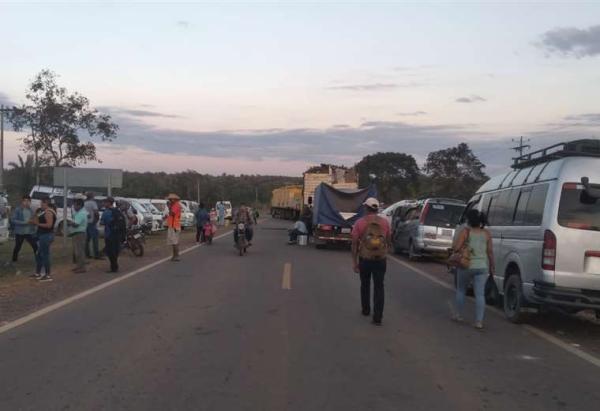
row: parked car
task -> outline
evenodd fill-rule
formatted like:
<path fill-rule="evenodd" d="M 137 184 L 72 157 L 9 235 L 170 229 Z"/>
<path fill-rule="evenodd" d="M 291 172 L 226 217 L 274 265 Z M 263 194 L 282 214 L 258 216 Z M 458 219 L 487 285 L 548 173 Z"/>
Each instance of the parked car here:
<path fill-rule="evenodd" d="M 9 230 L 9 226 L 10 212 L 11 212 L 8 201 L 8 197 L 3 193 L 0 193 L 0 244 L 7 242 L 10 234 Z"/>
<path fill-rule="evenodd" d="M 446 255 L 451 247 L 455 229 L 463 212 L 465 205 L 463 201 L 453 199 L 437 198 L 430 198 L 418 201 L 414 206 L 409 206 L 405 213 L 397 215 L 396 224 L 393 230 L 392 240 L 394 250 L 397 254 L 406 250 L 411 260 L 426 255 Z M 399 212 L 403 211 L 402 207 L 398 207 Z"/>
<path fill-rule="evenodd" d="M 153 222 L 152 227 L 152 231 L 158 231 L 164 229 L 164 223 L 163 216 L 160 210 L 153 205 L 149 199 L 140 199 L 138 200 L 152 215 L 152 220 Z"/>
<path fill-rule="evenodd" d="M 494 282 L 497 292 L 503 295 L 504 312 L 509 321 L 520 322 L 527 307 L 557 306 L 569 312 L 576 312 L 583 309 L 593 309 L 600 315 L 600 140 L 579 140 L 549 147 L 515 159 L 512 171 L 491 179 L 481 187 L 467 205 L 467 209 L 476 208 L 487 216 L 488 229 L 492 232 L 496 271 Z"/>
<path fill-rule="evenodd" d="M 185 203 L 181 202 L 180 203 L 182 209 L 181 212 L 181 225 L 183 230 L 190 228 L 195 227 L 195 217 L 194 213 L 190 211 L 190 210 Z"/>
<path fill-rule="evenodd" d="M 224 206 L 225 213 L 223 218 L 231 220 L 232 218 L 233 212 L 232 205 L 230 201 L 220 201 Z M 215 208 L 218 209 L 216 205 L 215 204 Z M 217 204 L 219 203 L 218 201 Z"/>
<path fill-rule="evenodd" d="M 163 217 L 166 217 L 168 213 L 167 202 L 167 200 L 163 199 L 153 199 L 149 201 L 152 203 L 151 204 L 158 209 Z"/>
<path fill-rule="evenodd" d="M 31 206 L 33 210 L 35 210 L 40 207 L 42 199 L 46 198 L 50 198 L 56 196 L 63 196 L 63 188 L 39 185 L 34 185 L 30 192 L 31 202 Z"/>
<path fill-rule="evenodd" d="M 391 205 L 379 212 L 379 216 L 380 216 L 386 219 L 390 225 L 391 228 L 393 228 L 397 210 L 403 209 L 405 211 L 410 208 L 414 208 L 417 204 L 417 200 L 401 200 Z"/>
<path fill-rule="evenodd" d="M 136 212 L 136 215 L 138 219 L 138 225 L 142 227 L 142 229 L 145 233 L 149 233 L 153 230 L 154 219 L 152 213 L 146 209 L 139 200 L 135 199 L 129 199 L 129 201 Z"/>

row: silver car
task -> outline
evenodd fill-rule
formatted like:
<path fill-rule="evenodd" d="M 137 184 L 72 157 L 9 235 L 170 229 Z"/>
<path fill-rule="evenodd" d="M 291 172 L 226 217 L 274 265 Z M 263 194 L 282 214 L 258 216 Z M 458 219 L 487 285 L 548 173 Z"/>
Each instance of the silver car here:
<path fill-rule="evenodd" d="M 399 215 L 395 216 L 392 237 L 394 250 L 397 254 L 406 250 L 411 260 L 426 255 L 446 255 L 451 247 L 455 228 L 465 207 L 465 203 L 459 200 L 440 198 L 430 198 L 418 201 L 413 207 L 406 210 L 402 207 L 398 208 Z"/>
<path fill-rule="evenodd" d="M 486 214 L 488 226 L 492 234 L 496 271 L 494 283 L 497 292 L 504 295 L 503 304 L 506 317 L 513 322 L 521 322 L 526 307 L 561 306 L 565 311 L 574 312 L 584 309 L 593 309 L 600 313 L 600 198 L 600 140 L 580 140 L 550 147 L 516 159 L 512 171 L 491 179 L 481 187 L 467 205 L 467 209 L 475 208 Z"/>

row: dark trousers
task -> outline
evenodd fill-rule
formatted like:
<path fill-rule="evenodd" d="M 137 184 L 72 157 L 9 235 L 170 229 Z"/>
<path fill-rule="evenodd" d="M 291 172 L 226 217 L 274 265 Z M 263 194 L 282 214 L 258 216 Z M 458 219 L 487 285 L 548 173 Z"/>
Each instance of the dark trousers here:
<path fill-rule="evenodd" d="M 110 236 L 105 239 L 105 252 L 110 262 L 110 271 L 114 272 L 118 271 L 118 258 L 120 246 L 120 242 L 116 236 Z"/>
<path fill-rule="evenodd" d="M 361 285 L 361 300 L 363 313 L 370 312 L 370 293 L 371 277 L 373 280 L 374 289 L 373 298 L 373 303 L 374 307 L 373 320 L 377 322 L 382 320 L 384 304 L 384 278 L 386 270 L 386 260 L 367 260 L 361 259 L 359 262 Z"/>
<path fill-rule="evenodd" d="M 89 247 L 91 241 L 93 248 L 93 255 L 95 258 L 99 257 L 99 249 L 98 242 L 99 234 L 98 229 L 95 223 L 88 223 L 87 226 L 86 233 L 85 254 L 88 258 L 91 256 Z"/>
<path fill-rule="evenodd" d="M 30 245 L 34 253 L 37 254 L 38 247 L 37 244 L 37 239 L 33 235 L 29 234 L 15 234 L 15 244 L 12 257 L 12 262 L 18 262 L 18 256 L 22 247 L 24 241 L 27 241 Z"/>

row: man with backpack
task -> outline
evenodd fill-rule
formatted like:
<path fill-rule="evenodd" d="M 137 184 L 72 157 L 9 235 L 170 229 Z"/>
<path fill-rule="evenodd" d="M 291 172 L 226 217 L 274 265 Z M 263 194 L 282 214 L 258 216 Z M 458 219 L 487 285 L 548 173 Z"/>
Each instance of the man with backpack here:
<path fill-rule="evenodd" d="M 110 263 L 110 268 L 109 273 L 114 273 L 118 272 L 118 257 L 120 249 L 120 246 L 125 237 L 126 231 L 126 222 L 125 217 L 121 211 L 116 207 L 114 205 L 114 199 L 111 197 L 107 197 L 104 201 L 104 209 L 101 220 L 101 223 L 104 227 L 105 249 L 105 253 L 109 259 Z"/>
<path fill-rule="evenodd" d="M 373 302 L 374 307 L 373 318 L 373 324 L 378 326 L 382 325 L 382 320 L 384 304 L 384 278 L 386 270 L 386 260 L 391 241 L 391 231 L 388 221 L 378 215 L 379 203 L 376 198 L 369 198 L 362 204 L 365 208 L 366 215 L 358 220 L 355 224 L 352 231 L 352 254 L 354 271 L 360 274 L 362 314 L 367 317 L 371 314 L 370 303 L 370 290 L 371 278 L 373 278 L 374 289 Z"/>

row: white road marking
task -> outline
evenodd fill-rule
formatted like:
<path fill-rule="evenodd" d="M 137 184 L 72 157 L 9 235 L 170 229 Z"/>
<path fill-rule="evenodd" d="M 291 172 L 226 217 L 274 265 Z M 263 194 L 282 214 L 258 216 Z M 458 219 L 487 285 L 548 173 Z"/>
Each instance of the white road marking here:
<path fill-rule="evenodd" d="M 594 356 L 542 330 L 530 325 L 522 325 L 522 327 L 531 333 L 548 342 L 568 352 L 593 365 L 600 368 L 600 358 Z M 389 258 L 419 275 L 444 288 L 454 291 L 454 287 L 453 286 L 414 266 L 414 265 L 401 260 L 391 255 Z M 494 307 L 487 307 L 486 309 L 499 316 L 504 318 L 504 312 Z"/>
<path fill-rule="evenodd" d="M 282 289 L 287 290 L 291 290 L 291 284 L 292 268 L 292 264 L 288 262 L 284 264 L 284 267 L 282 281 Z"/>
<path fill-rule="evenodd" d="M 4 333 L 65 306 L 105 289 L 146 271 L 170 260 L 172 257 L 166 257 L 119 277 L 101 284 L 75 295 L 50 305 L 46 307 L 0 326 L 0 334 Z M 205 244 L 196 244 L 180 252 L 180 254 L 185 254 L 198 248 Z M 224 237 L 232 233 L 231 230 L 214 238 L 217 239 Z"/>

